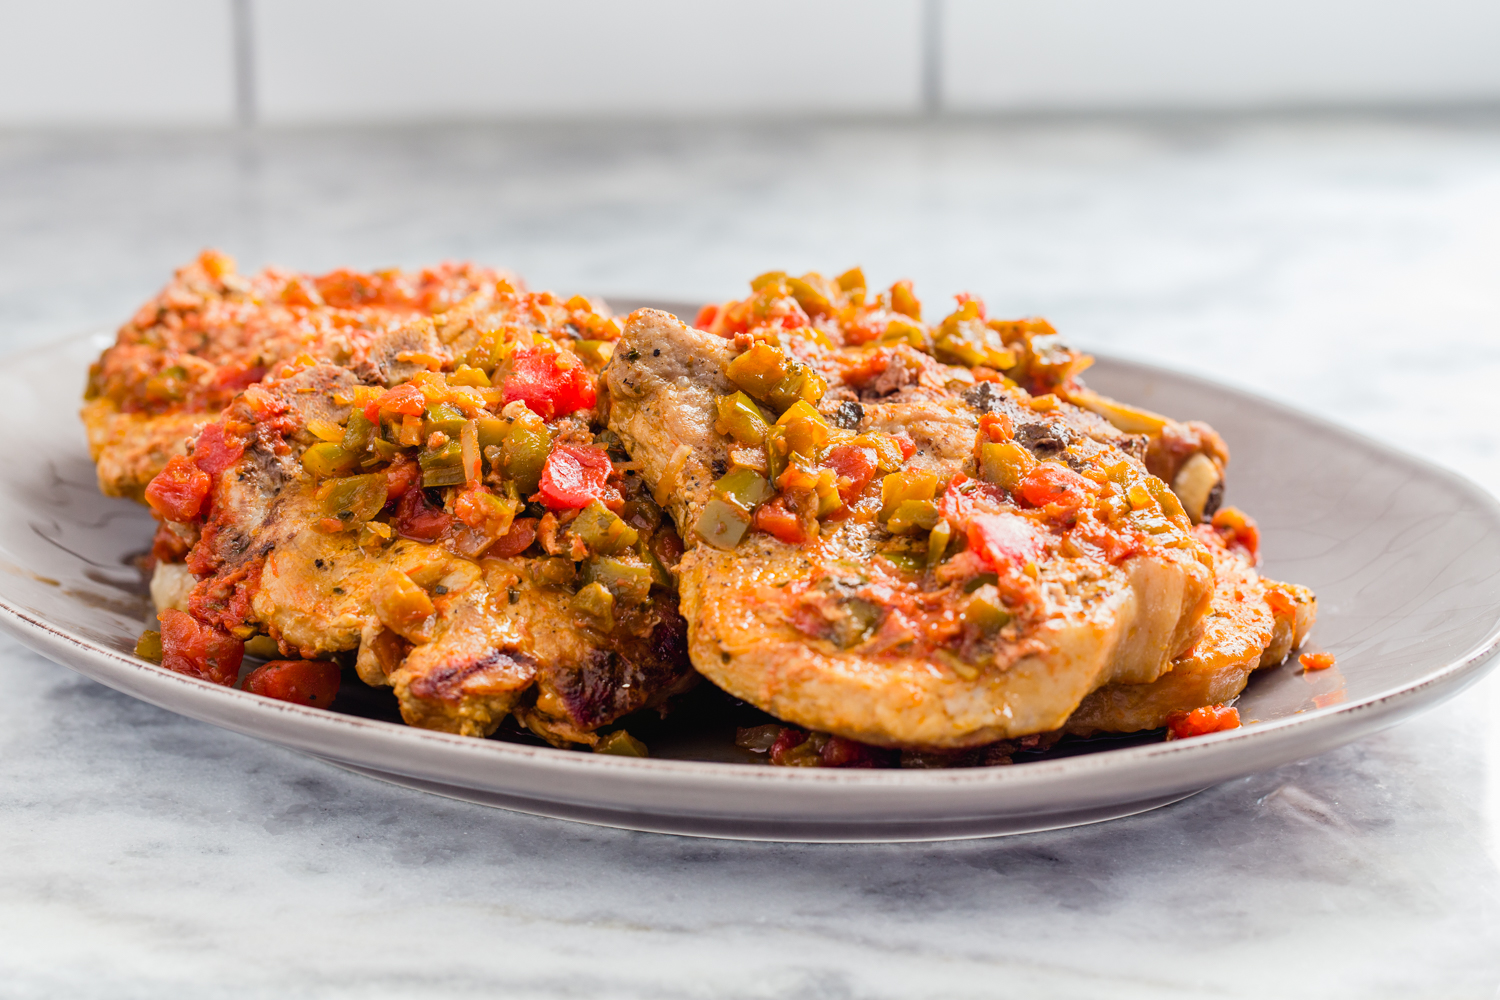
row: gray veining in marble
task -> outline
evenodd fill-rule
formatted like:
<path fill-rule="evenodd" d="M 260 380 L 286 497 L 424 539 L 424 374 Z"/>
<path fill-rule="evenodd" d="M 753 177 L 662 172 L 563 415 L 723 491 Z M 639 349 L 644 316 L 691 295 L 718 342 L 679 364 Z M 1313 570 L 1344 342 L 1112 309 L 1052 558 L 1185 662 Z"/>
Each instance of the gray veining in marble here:
<path fill-rule="evenodd" d="M 1090 828 L 984 842 L 880 847 L 736 844 L 617 832 L 507 814 L 400 790 L 137 703 L 0 641 L 0 997 L 430 996 L 599 997 L 1500 997 L 1500 679 L 1493 677 L 1418 720 L 1331 754 L 1222 786 L 1155 813 Z M 757 270 L 862 265 L 875 281 L 912 276 L 930 301 L 965 287 L 987 296 L 995 313 L 1045 313 L 1076 342 L 1214 376 L 1311 410 L 1500 487 L 1500 121 L 1486 118 L 1264 118 L 1223 122 L 1079 120 L 1000 124 L 526 128 L 262 134 L 0 135 L 0 345 L 7 351 L 122 318 L 199 246 L 218 245 L 249 265 L 366 266 L 468 256 L 519 270 L 537 287 L 697 298 L 734 295 Z"/>

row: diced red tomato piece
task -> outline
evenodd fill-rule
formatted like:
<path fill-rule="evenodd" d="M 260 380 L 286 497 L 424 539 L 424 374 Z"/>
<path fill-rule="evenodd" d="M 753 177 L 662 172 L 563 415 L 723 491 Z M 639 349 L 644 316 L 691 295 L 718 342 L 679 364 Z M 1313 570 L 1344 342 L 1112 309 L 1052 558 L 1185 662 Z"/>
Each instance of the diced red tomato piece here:
<path fill-rule="evenodd" d="M 905 434 L 900 434 L 892 436 L 902 451 L 903 460 L 910 459 L 917 449 L 915 443 L 910 437 Z"/>
<path fill-rule="evenodd" d="M 321 297 L 326 304 L 335 308 L 354 309 L 365 307 L 380 300 L 381 289 L 374 275 L 342 269 L 315 278 L 315 284 Z"/>
<path fill-rule="evenodd" d="M 212 486 L 211 476 L 187 457 L 175 455 L 145 488 L 145 498 L 155 513 L 167 521 L 190 522 L 197 517 Z"/>
<path fill-rule="evenodd" d="M 675 567 L 684 553 L 684 548 L 676 531 L 659 531 L 652 537 L 651 546 L 654 556 L 669 570 Z"/>
<path fill-rule="evenodd" d="M 1001 442 L 1012 440 L 1014 436 L 1014 424 L 1010 417 L 1002 413 L 987 413 L 979 417 L 980 441 Z"/>
<path fill-rule="evenodd" d="M 615 492 L 606 484 L 613 465 L 604 450 L 592 447 L 568 445 L 558 445 L 549 454 L 540 477 L 539 488 L 544 505 L 554 510 L 579 509 L 587 506 L 595 499 L 603 499 Z"/>
<path fill-rule="evenodd" d="M 796 512 L 788 508 L 784 497 L 779 496 L 755 509 L 752 524 L 754 528 L 768 533 L 788 544 L 801 545 L 807 540 L 801 521 Z"/>
<path fill-rule="evenodd" d="M 546 421 L 581 410 L 593 408 L 596 401 L 596 387 L 594 379 L 582 365 L 576 362 L 569 367 L 558 367 L 558 352 L 540 349 L 518 350 L 512 359 L 512 367 L 503 384 L 505 402 L 521 401 Z"/>
<path fill-rule="evenodd" d="M 1017 569 L 1034 560 L 1041 554 L 1043 547 L 1035 526 L 1027 518 L 1011 513 L 975 514 L 969 521 L 967 531 L 969 546 L 984 562 L 998 572 L 1006 572 Z"/>
<path fill-rule="evenodd" d="M 201 429 L 194 445 L 192 460 L 200 469 L 212 476 L 216 476 L 235 463 L 243 455 L 244 447 L 243 442 L 226 437 L 223 423 L 213 423 L 205 426 Z"/>
<path fill-rule="evenodd" d="M 190 549 L 192 544 L 173 531 L 166 522 L 159 524 L 153 539 L 151 557 L 158 562 L 182 562 Z"/>
<path fill-rule="evenodd" d="M 819 753 L 823 767 L 858 768 L 875 768 L 879 762 L 878 752 L 868 745 L 832 735 Z"/>
<path fill-rule="evenodd" d="M 1213 705 L 1186 711 L 1174 711 L 1167 716 L 1168 740 L 1187 738 L 1240 728 L 1241 724 L 1237 708 L 1224 705 Z"/>
<path fill-rule="evenodd" d="M 169 670 L 228 686 L 236 682 L 243 657 L 244 643 L 223 630 L 200 622 L 185 612 L 169 609 L 159 615 L 163 653 L 161 665 Z"/>
<path fill-rule="evenodd" d="M 1226 507 L 1219 510 L 1213 517 L 1211 522 L 1212 526 L 1224 539 L 1228 545 L 1244 549 L 1253 562 L 1258 562 L 1259 534 L 1257 523 L 1242 511 L 1233 507 Z"/>
<path fill-rule="evenodd" d="M 831 450 L 822 463 L 833 470 L 839 478 L 839 494 L 846 504 L 852 503 L 867 487 L 878 470 L 878 457 L 874 449 L 860 446 L 841 445 Z"/>
<path fill-rule="evenodd" d="M 337 664 L 320 660 L 281 660 L 266 663 L 249 674 L 244 683 L 244 690 L 262 696 L 306 706 L 326 708 L 332 704 L 340 687 L 341 672 Z"/>
<path fill-rule="evenodd" d="M 264 563 L 263 556 L 247 560 L 224 572 L 214 572 L 213 576 L 200 582 L 189 594 L 187 611 L 198 622 L 229 630 L 254 619 L 251 605 L 258 590 Z"/>
<path fill-rule="evenodd" d="M 1336 661 L 1333 654 L 1324 652 L 1301 654 L 1298 659 L 1305 671 L 1314 672 L 1328 669 L 1334 666 Z"/>
<path fill-rule="evenodd" d="M 782 728 L 769 751 L 769 756 L 773 764 L 781 765 L 787 753 L 808 740 L 808 732 L 789 726 Z"/>
<path fill-rule="evenodd" d="M 720 307 L 716 304 L 708 304 L 701 308 L 693 324 L 695 328 L 702 330 L 710 330 L 714 322 L 718 315 Z"/>
<path fill-rule="evenodd" d="M 422 416 L 426 407 L 426 399 L 418 387 L 411 383 L 404 383 L 389 390 L 384 394 L 365 407 L 365 416 L 372 422 L 378 423 L 381 410 L 396 414 L 414 416 Z"/>
<path fill-rule="evenodd" d="M 401 536 L 419 541 L 434 541 L 446 531 L 453 521 L 453 517 L 442 509 L 431 506 L 419 483 L 414 481 L 398 501 L 394 525 Z"/>
<path fill-rule="evenodd" d="M 1275 614 L 1285 616 L 1293 613 L 1296 605 L 1294 601 L 1282 590 L 1273 587 L 1265 589 L 1264 598 Z"/>
<path fill-rule="evenodd" d="M 1116 565 L 1140 550 L 1142 539 L 1141 533 L 1127 528 L 1118 529 L 1091 516 L 1083 516 L 1069 533 L 1075 540 L 1097 548 L 1109 563 Z M 1209 535 L 1217 538 L 1210 530 Z"/>
<path fill-rule="evenodd" d="M 1041 507 L 1053 504 L 1067 510 L 1077 510 L 1097 488 L 1092 482 L 1064 467 L 1050 463 L 1044 463 L 1036 465 L 1027 475 L 1017 491 L 1026 502 L 1035 507 Z"/>
<path fill-rule="evenodd" d="M 861 388 L 880 375 L 887 369 L 895 354 L 894 349 L 877 347 L 869 351 L 839 359 L 841 364 L 843 381 L 854 388 Z M 883 327 L 879 332 L 884 333 Z"/>
<path fill-rule="evenodd" d="M 517 518 L 512 523 L 508 532 L 490 545 L 484 554 L 497 557 L 511 557 L 519 554 L 529 547 L 536 537 L 538 520 L 534 518 Z"/>
<path fill-rule="evenodd" d="M 262 381 L 267 373 L 267 369 L 260 365 L 246 365 L 231 363 L 220 367 L 214 374 L 211 385 L 219 394 L 232 396 L 252 384 Z"/>
<path fill-rule="evenodd" d="M 404 495 L 420 477 L 420 466 L 404 455 L 400 455 L 386 470 L 387 480 L 387 501 L 396 499 Z"/>

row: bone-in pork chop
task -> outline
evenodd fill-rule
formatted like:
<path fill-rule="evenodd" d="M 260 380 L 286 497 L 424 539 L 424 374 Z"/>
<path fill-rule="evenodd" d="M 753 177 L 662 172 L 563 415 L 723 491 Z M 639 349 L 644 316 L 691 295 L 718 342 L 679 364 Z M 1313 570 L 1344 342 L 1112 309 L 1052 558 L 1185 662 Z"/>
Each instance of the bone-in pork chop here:
<path fill-rule="evenodd" d="M 1052 400 L 1040 408 L 1025 390 L 992 382 L 981 403 L 935 384 L 898 402 L 862 401 L 857 420 L 844 420 L 842 402 L 792 350 L 764 339 L 742 344 L 693 329 L 665 313 L 643 310 L 631 316 L 607 372 L 611 425 L 679 526 L 688 550 L 679 566 L 679 586 L 694 666 L 726 691 L 794 724 L 884 746 L 955 748 L 1060 728 L 1088 693 L 1107 683 L 1156 681 L 1201 635 L 1212 592 L 1213 559 L 1169 491 L 1126 451 L 1076 430 L 1088 417 Z M 973 386 L 955 371 L 949 383 Z"/>

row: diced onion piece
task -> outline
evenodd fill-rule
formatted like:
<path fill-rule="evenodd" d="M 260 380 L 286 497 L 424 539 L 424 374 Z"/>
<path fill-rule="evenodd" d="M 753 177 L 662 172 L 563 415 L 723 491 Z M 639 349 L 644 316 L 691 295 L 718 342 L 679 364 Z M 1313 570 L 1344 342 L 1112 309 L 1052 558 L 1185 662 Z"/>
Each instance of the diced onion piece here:
<path fill-rule="evenodd" d="M 1219 468 L 1210 458 L 1200 452 L 1191 456 L 1183 465 L 1173 480 L 1172 489 L 1193 522 L 1201 522 L 1211 494 L 1222 478 Z"/>
<path fill-rule="evenodd" d="M 466 486 L 475 486 L 480 482 L 483 473 L 481 452 L 478 440 L 477 426 L 475 420 L 469 420 L 464 423 L 460 434 L 462 461 Z"/>
<path fill-rule="evenodd" d="M 1169 418 L 1144 409 L 1127 405 L 1101 395 L 1092 390 L 1079 388 L 1067 391 L 1066 395 L 1069 402 L 1103 416 L 1119 430 L 1129 433 L 1159 434 L 1169 422 Z"/>
<path fill-rule="evenodd" d="M 381 577 L 373 591 L 372 602 L 375 613 L 384 625 L 411 642 L 420 643 L 430 639 L 429 628 L 436 609 L 426 592 L 416 585 L 407 574 L 392 567 Z"/>

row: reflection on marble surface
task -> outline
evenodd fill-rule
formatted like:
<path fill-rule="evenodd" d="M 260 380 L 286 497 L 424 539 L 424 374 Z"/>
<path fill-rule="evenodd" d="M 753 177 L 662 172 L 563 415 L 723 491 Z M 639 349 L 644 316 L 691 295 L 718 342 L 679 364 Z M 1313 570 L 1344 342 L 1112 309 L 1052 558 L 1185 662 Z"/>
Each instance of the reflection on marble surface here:
<path fill-rule="evenodd" d="M 969 843 L 875 847 L 719 843 L 603 830 L 493 811 L 396 789 L 131 701 L 0 639 L 0 942 L 0 994 L 17 997 L 439 995 L 686 997 L 1500 996 L 1500 677 L 1397 729 L 1301 764 L 1224 785 L 1156 813 L 1079 830 Z M 248 265 L 369 266 L 467 255 L 519 270 L 538 286 L 696 298 L 733 294 L 758 269 L 864 266 L 876 281 L 910 275 L 931 300 L 964 287 L 988 296 L 996 313 L 1044 312 L 1078 343 L 1215 375 L 1425 454 L 1500 490 L 1500 139 L 1495 120 L 1302 120 L 1224 123 L 1038 122 L 1025 125 L 531 128 L 390 132 L 0 137 L 0 341 L 7 350 L 122 318 L 200 245 L 218 244 Z"/>

